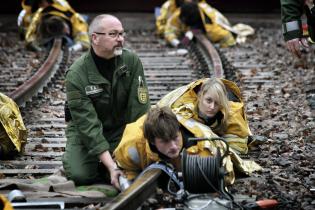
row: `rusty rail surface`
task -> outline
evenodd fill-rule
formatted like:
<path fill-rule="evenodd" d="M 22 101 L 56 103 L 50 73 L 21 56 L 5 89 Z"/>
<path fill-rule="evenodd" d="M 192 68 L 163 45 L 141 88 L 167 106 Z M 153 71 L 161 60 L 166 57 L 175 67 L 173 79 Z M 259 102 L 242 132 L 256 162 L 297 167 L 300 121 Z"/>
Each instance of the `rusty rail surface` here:
<path fill-rule="evenodd" d="M 209 40 L 205 35 L 197 31 L 198 32 L 194 32 L 194 36 L 196 37 L 197 41 L 200 45 L 205 51 L 208 55 L 212 62 L 214 73 L 213 75 L 218 78 L 220 78 L 224 77 L 224 72 L 222 62 L 219 54 L 215 48 Z"/>
<path fill-rule="evenodd" d="M 9 97 L 13 99 L 19 106 L 24 106 L 25 102 L 29 100 L 37 93 L 47 84 L 58 68 L 56 68 L 56 64 L 60 55 L 62 51 L 61 49 L 62 43 L 61 39 L 55 39 L 52 49 L 50 51 L 49 55 L 42 66 L 40 68 L 32 77 L 19 87 L 11 93 L 10 92 Z"/>

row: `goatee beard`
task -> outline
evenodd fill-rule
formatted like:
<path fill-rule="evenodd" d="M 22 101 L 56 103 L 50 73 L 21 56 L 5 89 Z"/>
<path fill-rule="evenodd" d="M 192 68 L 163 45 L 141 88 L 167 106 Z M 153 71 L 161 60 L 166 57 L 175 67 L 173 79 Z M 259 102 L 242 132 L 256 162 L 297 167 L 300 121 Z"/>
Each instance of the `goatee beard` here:
<path fill-rule="evenodd" d="M 116 47 L 114 50 L 114 55 L 117 56 L 122 55 L 123 48 L 121 47 Z"/>

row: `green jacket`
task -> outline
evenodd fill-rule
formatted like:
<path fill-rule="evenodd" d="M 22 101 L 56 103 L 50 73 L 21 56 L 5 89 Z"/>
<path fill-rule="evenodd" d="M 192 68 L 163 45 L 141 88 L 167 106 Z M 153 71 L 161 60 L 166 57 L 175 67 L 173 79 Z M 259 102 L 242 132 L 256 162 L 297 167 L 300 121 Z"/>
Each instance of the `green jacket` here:
<path fill-rule="evenodd" d="M 314 40 L 315 23 L 314 14 L 315 16 L 315 6 L 311 9 L 307 7 L 304 3 L 304 0 L 280 0 L 281 4 L 281 12 L 282 28 L 285 41 L 291 40 L 297 38 L 301 38 L 303 35 L 302 25 L 301 21 L 301 17 L 305 11 L 307 18 L 307 20 L 309 35 L 312 40 Z M 311 14 L 314 13 L 313 15 Z"/>
<path fill-rule="evenodd" d="M 92 57 L 91 52 L 88 52 L 82 56 L 72 65 L 67 73 L 65 81 L 67 100 L 72 119 L 67 126 L 74 126 L 76 129 L 67 129 L 67 132 L 77 132 L 79 140 L 78 144 L 81 144 L 86 147 L 91 155 L 98 155 L 107 150 L 113 151 L 119 142 L 126 124 L 134 121 L 139 117 L 146 113 L 150 105 L 146 83 L 142 64 L 139 58 L 133 53 L 124 49 L 122 55 L 115 58 L 116 62 L 112 83 L 104 78 L 99 72 Z"/>

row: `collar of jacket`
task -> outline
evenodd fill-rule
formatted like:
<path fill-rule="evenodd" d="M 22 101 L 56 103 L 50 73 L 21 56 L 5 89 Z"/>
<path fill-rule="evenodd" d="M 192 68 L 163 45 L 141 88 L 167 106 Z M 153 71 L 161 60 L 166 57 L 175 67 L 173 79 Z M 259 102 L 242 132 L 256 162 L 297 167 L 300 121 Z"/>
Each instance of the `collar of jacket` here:
<path fill-rule="evenodd" d="M 236 84 L 235 82 L 229 80 L 223 79 L 220 80 L 223 82 L 227 89 L 231 90 L 239 100 L 242 104 L 243 103 L 243 99 L 242 94 L 239 88 Z"/>
<path fill-rule="evenodd" d="M 89 51 L 86 55 L 84 59 L 85 60 L 84 63 L 86 64 L 88 77 L 89 82 L 91 82 L 93 84 L 110 84 L 110 82 L 103 77 L 99 72 L 95 63 L 92 56 L 91 51 Z"/>
<path fill-rule="evenodd" d="M 93 59 L 93 57 L 91 53 L 91 51 L 89 51 L 86 55 L 84 59 L 87 67 L 90 68 L 87 70 L 88 74 L 88 80 L 93 84 L 110 84 L 110 82 L 101 75 Z M 116 63 L 113 75 L 113 83 L 115 79 L 115 74 L 117 74 L 119 76 L 126 72 L 128 68 L 124 68 L 125 66 L 121 64 L 121 60 L 120 57 L 122 56 L 118 56 L 114 59 L 116 59 Z"/>
<path fill-rule="evenodd" d="M 197 86 L 202 84 L 205 79 L 200 79 L 198 80 L 190 83 L 190 84 L 183 86 L 180 87 L 172 91 L 162 98 L 158 103 L 159 106 L 168 106 L 172 108 L 174 108 L 174 103 L 184 94 L 189 91 L 193 89 Z"/>

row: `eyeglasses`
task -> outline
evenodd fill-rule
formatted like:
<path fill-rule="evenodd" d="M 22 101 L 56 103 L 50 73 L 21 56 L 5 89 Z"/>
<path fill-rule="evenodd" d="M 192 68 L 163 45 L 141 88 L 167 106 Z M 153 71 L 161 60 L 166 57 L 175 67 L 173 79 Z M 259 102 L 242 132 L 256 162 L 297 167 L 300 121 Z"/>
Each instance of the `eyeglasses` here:
<path fill-rule="evenodd" d="M 123 39 L 126 35 L 126 33 L 124 32 L 116 32 L 118 31 L 114 32 L 105 33 L 99 32 L 94 32 L 95 34 L 102 35 L 107 35 L 112 38 L 118 38 L 116 37 L 121 36 Z"/>

